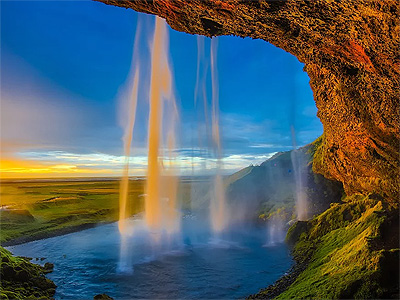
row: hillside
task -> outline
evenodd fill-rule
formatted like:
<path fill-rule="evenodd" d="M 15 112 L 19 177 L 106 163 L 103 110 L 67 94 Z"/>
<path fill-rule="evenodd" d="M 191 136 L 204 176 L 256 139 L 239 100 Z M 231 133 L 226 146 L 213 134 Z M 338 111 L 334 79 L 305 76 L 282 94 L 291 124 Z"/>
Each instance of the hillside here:
<path fill-rule="evenodd" d="M 368 196 L 359 195 L 344 198 L 342 203 L 336 203 L 323 213 L 308 221 L 297 222 L 290 228 L 287 237 L 287 242 L 293 246 L 292 252 L 297 263 L 294 276 L 290 274 L 282 278 L 275 284 L 257 294 L 250 296 L 251 299 L 269 299 L 273 298 L 282 299 L 379 299 L 399 299 L 399 210 L 386 204 L 372 195 Z"/>
<path fill-rule="evenodd" d="M 306 211 L 306 218 L 309 218 L 324 211 L 329 207 L 330 203 L 336 202 L 340 202 L 343 195 L 343 188 L 340 182 L 326 179 L 321 175 L 314 172 L 312 166 L 312 160 L 314 152 L 320 139 L 316 142 L 296 150 L 278 153 L 258 166 L 250 166 L 232 175 L 226 180 L 227 186 L 227 197 L 232 205 L 237 209 L 241 209 L 248 212 L 248 218 L 260 217 L 268 220 L 268 215 L 275 212 L 279 209 L 285 214 L 286 222 L 295 218 L 295 205 L 296 197 L 300 194 L 303 196 L 307 204 Z"/>

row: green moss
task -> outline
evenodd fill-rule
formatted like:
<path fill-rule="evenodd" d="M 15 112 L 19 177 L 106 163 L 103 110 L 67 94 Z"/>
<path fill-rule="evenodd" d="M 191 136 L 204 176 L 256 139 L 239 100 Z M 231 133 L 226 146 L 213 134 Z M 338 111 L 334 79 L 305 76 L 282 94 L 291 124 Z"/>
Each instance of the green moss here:
<path fill-rule="evenodd" d="M 48 299 L 54 296 L 56 285 L 50 280 L 45 277 L 46 270 L 41 266 L 31 263 L 25 258 L 12 256 L 11 252 L 1 247 L 0 246 L 1 262 L 1 266 L 0 273 L 1 271 L 0 291 L 1 299 Z"/>
<path fill-rule="evenodd" d="M 298 221 L 292 225 L 288 230 L 286 237 L 286 243 L 292 246 L 299 241 L 301 235 L 307 232 L 309 226 L 307 221 Z"/>
<path fill-rule="evenodd" d="M 309 147 L 308 152 L 314 159 L 315 157 L 315 155 L 318 150 L 323 145 L 324 141 L 324 134 L 319 137 L 313 142 L 311 143 L 312 147 Z"/>
<path fill-rule="evenodd" d="M 293 249 L 294 258 L 299 262 L 308 260 L 308 266 L 288 289 L 277 297 L 279 299 L 302 298 L 337 299 L 350 298 L 363 299 L 382 298 L 393 292 L 388 281 L 384 280 L 385 274 L 385 265 L 398 265 L 398 249 L 387 250 L 382 247 L 375 247 L 383 244 L 382 235 L 383 229 L 391 214 L 399 212 L 395 209 L 383 207 L 382 202 L 370 199 L 366 196 L 354 196 L 348 198 L 346 203 L 340 204 L 333 204 L 330 209 L 308 222 L 307 226 L 302 225 L 302 230 L 299 234 L 299 222 L 292 226 L 288 233 L 288 238 L 293 239 L 293 235 L 297 234 L 298 240 Z M 386 263 L 390 256 L 390 264 Z"/>
<path fill-rule="evenodd" d="M 325 143 L 325 138 L 323 133 L 319 138 L 315 140 L 312 144 L 314 147 L 311 148 L 311 154 L 313 157 L 313 165 L 312 170 L 313 168 L 314 173 L 320 173 L 321 166 L 325 165 L 324 164 Z"/>
<path fill-rule="evenodd" d="M 293 215 L 294 209 L 294 200 L 286 200 L 288 201 L 284 201 L 276 203 L 272 203 L 268 202 L 263 205 L 258 213 L 258 217 L 263 220 L 266 221 L 270 220 L 276 217 L 283 221 L 288 222 L 296 217 Z"/>

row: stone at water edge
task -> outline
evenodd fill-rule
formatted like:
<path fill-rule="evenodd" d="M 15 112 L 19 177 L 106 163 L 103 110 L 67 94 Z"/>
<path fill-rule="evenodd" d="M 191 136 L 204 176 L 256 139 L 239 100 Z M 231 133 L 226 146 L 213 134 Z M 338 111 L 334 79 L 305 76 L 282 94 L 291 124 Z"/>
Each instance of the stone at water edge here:
<path fill-rule="evenodd" d="M 111 297 L 106 294 L 99 294 L 94 296 L 94 300 L 113 300 L 115 299 Z"/>
<path fill-rule="evenodd" d="M 46 273 L 50 273 L 52 272 L 54 268 L 54 264 L 52 263 L 46 262 L 44 265 L 44 272 Z"/>

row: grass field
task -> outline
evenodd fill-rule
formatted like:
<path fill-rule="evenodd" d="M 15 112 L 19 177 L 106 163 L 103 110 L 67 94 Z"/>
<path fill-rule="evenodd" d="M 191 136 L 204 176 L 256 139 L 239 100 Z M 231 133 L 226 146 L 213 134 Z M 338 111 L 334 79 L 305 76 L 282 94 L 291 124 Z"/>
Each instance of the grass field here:
<path fill-rule="evenodd" d="M 94 179 L 72 179 L 54 181 L 32 180 L 2 180 L 0 188 L 0 202 L 1 206 L 0 215 L 0 244 L 5 245 L 17 242 L 22 242 L 56 235 L 62 233 L 70 232 L 90 227 L 96 224 L 117 221 L 119 213 L 119 180 Z M 128 214 L 132 215 L 144 211 L 145 179 L 130 180 L 129 189 Z M 179 185 L 178 199 L 183 209 L 187 208 L 190 200 L 190 181 L 181 181 Z"/>
<path fill-rule="evenodd" d="M 103 222 L 110 222 L 118 220 L 119 196 L 119 180 L 107 180 L 99 181 L 87 180 L 85 181 L 11 181 L 2 181 L 0 192 L 1 201 L 0 222 L 1 228 L 0 239 L 2 243 L 22 237 L 28 237 L 33 238 L 50 236 L 56 232 L 67 228 L 71 229 Z M 130 180 L 129 212 L 133 214 L 143 211 L 144 180 Z"/>

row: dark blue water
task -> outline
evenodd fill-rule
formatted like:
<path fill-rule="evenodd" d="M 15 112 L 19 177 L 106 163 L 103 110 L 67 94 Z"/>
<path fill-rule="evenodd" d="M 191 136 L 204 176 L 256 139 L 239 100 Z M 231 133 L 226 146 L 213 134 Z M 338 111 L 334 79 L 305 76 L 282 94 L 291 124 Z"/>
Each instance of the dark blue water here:
<path fill-rule="evenodd" d="M 210 239 L 209 233 L 189 220 L 184 220 L 182 225 L 183 233 L 172 241 L 168 247 L 151 246 L 146 234 L 139 229 L 129 237 L 128 254 L 121 263 L 120 256 L 120 247 L 121 241 L 116 223 L 110 224 L 66 235 L 28 243 L 7 248 L 16 255 L 32 257 L 47 257 L 42 263 L 51 262 L 55 265 L 53 273 L 48 275 L 57 285 L 56 299 L 92 299 L 95 294 L 105 293 L 116 299 L 181 299 L 232 299 L 243 298 L 250 294 L 254 293 L 274 282 L 288 270 L 293 262 L 284 243 L 278 243 L 266 248 L 267 228 L 238 228 L 216 239 Z M 121 264 L 130 267 L 121 273 Z"/>

